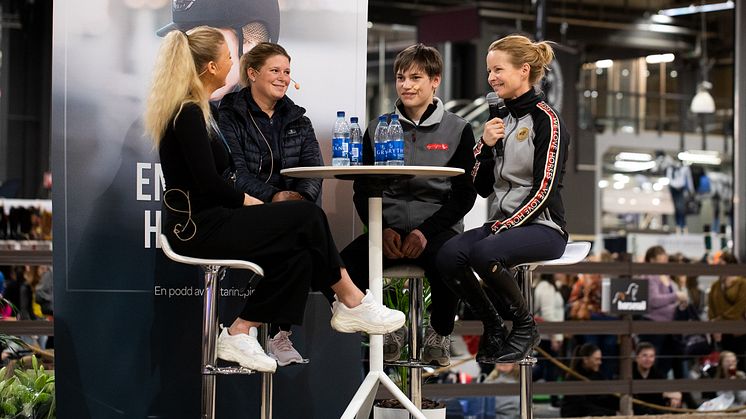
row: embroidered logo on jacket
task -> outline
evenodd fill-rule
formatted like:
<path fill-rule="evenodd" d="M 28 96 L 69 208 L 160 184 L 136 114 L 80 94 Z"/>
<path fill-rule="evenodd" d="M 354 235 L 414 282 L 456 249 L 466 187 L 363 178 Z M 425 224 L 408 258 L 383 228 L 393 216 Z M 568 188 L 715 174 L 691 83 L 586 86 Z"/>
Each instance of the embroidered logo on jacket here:
<path fill-rule="evenodd" d="M 293 135 L 297 134 L 297 131 L 296 130 L 291 128 L 292 129 L 289 129 L 286 133 L 286 135 Z"/>
<path fill-rule="evenodd" d="M 426 145 L 426 149 L 429 150 L 441 150 L 446 151 L 449 149 L 449 145 L 444 143 L 431 143 Z"/>
<path fill-rule="evenodd" d="M 517 141 L 522 142 L 529 138 L 530 129 L 526 127 L 522 127 L 524 128 L 519 129 L 516 135 L 516 137 Z"/>

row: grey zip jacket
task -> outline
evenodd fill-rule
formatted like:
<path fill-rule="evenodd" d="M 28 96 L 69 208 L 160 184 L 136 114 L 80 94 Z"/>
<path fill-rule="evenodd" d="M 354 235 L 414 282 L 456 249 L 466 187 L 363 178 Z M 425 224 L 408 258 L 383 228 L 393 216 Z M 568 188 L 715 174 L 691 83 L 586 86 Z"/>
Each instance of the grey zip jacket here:
<path fill-rule="evenodd" d="M 532 88 L 520 97 L 504 102 L 510 113 L 504 120 L 506 136 L 493 147 L 487 146 L 481 139 L 474 148 L 476 161 L 472 174 L 477 192 L 485 198 L 494 192 L 495 198 L 491 207 L 489 223 L 492 231 L 496 234 L 507 229 L 519 227 L 532 223 L 542 224 L 557 230 L 567 237 L 564 208 L 561 196 L 562 183 L 570 140 L 569 135 L 558 113 L 545 102 Z"/>
<path fill-rule="evenodd" d="M 475 163 L 473 152 L 475 140 L 470 126 L 465 120 L 445 110 L 442 103 L 437 97 L 423 114 L 418 124 L 413 121 L 402 111 L 401 102 L 397 101 L 395 113 L 399 114 L 404 133 L 405 165 L 415 165 L 462 168 L 466 173 L 450 178 L 424 178 L 402 179 L 389 182 L 383 192 L 383 226 L 396 229 L 408 233 L 417 228 L 428 239 L 448 229 L 463 232 L 463 218 L 473 205 L 476 195 L 471 179 L 470 172 Z M 367 198 L 371 196 L 374 189 L 366 178 L 354 181 L 354 202 L 358 213 L 364 223 L 368 221 Z M 369 122 L 363 141 L 363 162 L 368 165 L 373 165 L 373 138 L 378 119 Z"/>

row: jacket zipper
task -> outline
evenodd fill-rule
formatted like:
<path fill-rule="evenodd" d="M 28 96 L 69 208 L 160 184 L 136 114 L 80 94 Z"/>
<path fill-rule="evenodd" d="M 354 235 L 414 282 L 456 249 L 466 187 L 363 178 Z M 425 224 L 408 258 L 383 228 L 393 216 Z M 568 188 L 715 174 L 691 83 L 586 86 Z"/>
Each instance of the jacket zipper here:
<path fill-rule="evenodd" d="M 518 125 L 517 119 L 515 124 L 505 137 L 503 139 L 503 154 L 501 162 L 499 171 L 498 172 L 500 179 L 508 183 L 508 189 L 505 193 L 501 198 L 499 202 L 499 208 L 504 217 L 508 215 L 503 207 L 503 203 L 505 199 L 510 193 L 512 189 L 512 182 L 504 178 L 502 173 L 506 157 L 507 141 L 510 137 L 510 135 L 514 132 Z"/>

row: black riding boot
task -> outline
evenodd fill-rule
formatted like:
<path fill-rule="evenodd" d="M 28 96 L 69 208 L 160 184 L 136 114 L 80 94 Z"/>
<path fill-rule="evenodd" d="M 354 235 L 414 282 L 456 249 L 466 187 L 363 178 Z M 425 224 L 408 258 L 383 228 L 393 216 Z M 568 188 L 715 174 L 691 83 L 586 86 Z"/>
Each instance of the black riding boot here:
<path fill-rule="evenodd" d="M 461 277 L 456 279 L 456 285 L 453 289 L 454 293 L 464 300 L 474 315 L 482 321 L 484 329 L 483 335 L 480 340 L 478 352 L 476 358 L 477 362 L 484 363 L 493 364 L 497 362 L 498 357 L 506 342 L 507 331 L 500 316 L 490 300 L 487 296 L 470 268 L 464 268 L 461 273 Z"/>
<path fill-rule="evenodd" d="M 520 361 L 530 354 L 534 346 L 538 345 L 540 338 L 533 318 L 527 307 L 520 290 L 510 271 L 501 264 L 497 263 L 492 266 L 490 273 L 482 278 L 486 286 L 490 288 L 490 296 L 498 302 L 494 305 L 500 308 L 499 312 L 504 314 L 505 318 L 512 320 L 513 324 L 506 343 L 498 354 L 497 361 L 503 363 Z"/>

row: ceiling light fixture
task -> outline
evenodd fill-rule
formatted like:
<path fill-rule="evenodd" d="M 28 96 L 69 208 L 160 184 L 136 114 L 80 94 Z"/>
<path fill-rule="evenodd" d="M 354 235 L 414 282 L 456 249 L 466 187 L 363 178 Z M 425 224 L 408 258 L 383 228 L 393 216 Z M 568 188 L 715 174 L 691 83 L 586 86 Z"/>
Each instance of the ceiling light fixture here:
<path fill-rule="evenodd" d="M 620 160 L 614 162 L 614 168 L 621 171 L 628 172 L 635 172 L 649 170 L 655 167 L 656 163 L 653 161 L 636 161 Z"/>
<path fill-rule="evenodd" d="M 673 16 L 678 16 L 691 14 L 713 12 L 733 9 L 735 5 L 734 1 L 730 0 L 720 3 L 698 5 L 700 6 L 692 5 L 686 7 L 682 7 L 659 10 L 658 14 L 672 17 Z"/>
<path fill-rule="evenodd" d="M 699 150 L 687 150 L 689 151 L 680 152 L 677 156 L 679 160 L 684 161 L 695 164 L 716 165 L 720 165 L 722 160 L 720 156 L 719 152 L 715 151 Z"/>
<path fill-rule="evenodd" d="M 651 64 L 655 64 L 673 62 L 675 58 L 674 54 L 670 53 L 664 54 L 656 54 L 645 56 L 646 63 Z"/>
<path fill-rule="evenodd" d="M 616 155 L 615 159 L 618 161 L 626 160 L 629 161 L 643 162 L 647 162 L 652 160 L 652 155 L 647 153 L 627 152 L 621 152 Z"/>
<path fill-rule="evenodd" d="M 609 68 L 613 66 L 613 61 L 610 59 L 602 59 L 604 60 L 599 60 L 595 62 L 596 67 L 599 68 Z"/>

